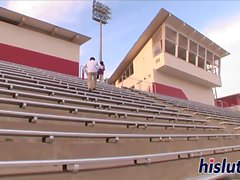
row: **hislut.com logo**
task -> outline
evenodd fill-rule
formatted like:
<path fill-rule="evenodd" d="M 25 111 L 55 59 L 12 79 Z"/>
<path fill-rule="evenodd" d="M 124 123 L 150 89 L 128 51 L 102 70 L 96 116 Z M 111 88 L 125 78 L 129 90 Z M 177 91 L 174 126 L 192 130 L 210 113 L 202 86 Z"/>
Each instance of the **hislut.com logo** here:
<path fill-rule="evenodd" d="M 235 162 L 228 162 L 227 158 L 223 158 L 220 162 L 214 160 L 216 159 L 212 158 L 209 158 L 209 161 L 205 161 L 205 158 L 200 158 L 198 173 L 201 174 L 211 174 L 224 173 L 231 174 L 236 173 L 240 174 L 240 160 L 239 160 Z"/>

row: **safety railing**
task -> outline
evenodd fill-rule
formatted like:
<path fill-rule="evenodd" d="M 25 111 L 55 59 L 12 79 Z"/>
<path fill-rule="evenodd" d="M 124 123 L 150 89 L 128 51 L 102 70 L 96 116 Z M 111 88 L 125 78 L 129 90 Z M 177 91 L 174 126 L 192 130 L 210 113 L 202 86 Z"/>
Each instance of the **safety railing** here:
<path fill-rule="evenodd" d="M 169 141 L 175 139 L 197 140 L 200 138 L 206 138 L 210 140 L 216 140 L 221 138 L 225 139 L 240 138 L 240 134 L 130 134 L 108 133 L 89 133 L 67 132 L 45 131 L 20 130 L 12 129 L 0 129 L 0 136 L 8 136 L 35 137 L 42 137 L 42 142 L 51 142 L 56 138 L 101 138 L 106 139 L 106 142 L 117 142 L 121 139 L 123 138 L 148 139 L 152 142 L 161 141 Z"/>
<path fill-rule="evenodd" d="M 71 159 L 47 160 L 32 160 L 10 161 L 0 161 L 0 168 L 19 168 L 23 169 L 27 167 L 30 168 L 36 167 L 51 166 L 62 166 L 62 171 L 66 172 L 70 171 L 77 172 L 83 169 L 92 169 L 90 168 L 99 169 L 108 167 L 129 166 L 145 164 L 149 164 L 157 162 L 162 162 L 178 160 L 183 159 L 188 159 L 218 154 L 235 152 L 236 151 L 240 151 L 240 145 L 236 145 L 234 146 L 230 146 L 211 148 L 205 149 L 191 150 L 175 152 L 155 154 L 138 155 L 132 156 L 105 157 L 99 158 L 93 158 Z"/>

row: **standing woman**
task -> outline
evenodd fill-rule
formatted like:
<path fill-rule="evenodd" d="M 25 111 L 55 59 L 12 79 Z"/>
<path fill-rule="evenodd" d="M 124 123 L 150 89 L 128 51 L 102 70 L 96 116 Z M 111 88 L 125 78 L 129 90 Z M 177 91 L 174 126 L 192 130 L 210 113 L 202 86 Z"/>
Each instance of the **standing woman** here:
<path fill-rule="evenodd" d="M 105 66 L 103 61 L 100 61 L 98 72 L 98 77 L 100 82 L 103 82 L 104 73 L 105 69 Z"/>

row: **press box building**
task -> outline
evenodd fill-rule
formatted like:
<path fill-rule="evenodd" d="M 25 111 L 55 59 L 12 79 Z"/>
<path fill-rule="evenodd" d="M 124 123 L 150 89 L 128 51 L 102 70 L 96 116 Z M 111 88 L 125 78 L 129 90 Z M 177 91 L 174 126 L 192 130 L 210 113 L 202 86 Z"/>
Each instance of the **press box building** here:
<path fill-rule="evenodd" d="M 79 68 L 80 46 L 89 40 L 90 38 L 81 34 L 72 31 L 49 23 L 41 21 L 7 9 L 0 7 L 0 60 L 2 60 L 16 63 L 48 70 L 71 75 L 78 76 L 79 74 Z"/>
<path fill-rule="evenodd" d="M 213 88 L 221 86 L 221 78 L 220 74 L 221 66 L 221 59 L 229 54 L 228 52 L 192 27 L 164 9 L 161 9 L 140 37 L 127 54 L 109 79 L 109 83 L 114 84 L 119 87 L 123 86 L 162 94 L 175 97 L 199 102 L 214 105 L 214 101 Z"/>

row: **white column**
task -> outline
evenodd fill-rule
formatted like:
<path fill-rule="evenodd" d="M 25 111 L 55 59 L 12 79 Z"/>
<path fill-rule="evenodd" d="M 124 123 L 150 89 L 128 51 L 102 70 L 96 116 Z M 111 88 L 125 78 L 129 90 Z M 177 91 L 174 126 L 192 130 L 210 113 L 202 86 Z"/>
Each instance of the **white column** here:
<path fill-rule="evenodd" d="M 204 70 L 206 70 L 207 66 L 206 68 L 207 64 L 207 49 L 205 48 L 204 47 L 205 51 L 204 64 Z"/>
<path fill-rule="evenodd" d="M 162 52 L 165 52 L 165 37 L 166 33 L 165 26 L 164 24 L 162 27 Z"/>
<path fill-rule="evenodd" d="M 189 38 L 187 39 L 188 41 L 186 55 L 186 62 L 190 63 L 189 62 L 189 58 L 190 44 L 190 39 Z"/>
<path fill-rule="evenodd" d="M 179 39 L 179 33 L 177 32 L 176 40 L 175 51 L 175 56 L 178 57 L 178 53 Z"/>
<path fill-rule="evenodd" d="M 199 50 L 199 45 L 197 43 L 197 54 L 195 60 L 195 65 L 198 66 L 198 62 Z"/>
<path fill-rule="evenodd" d="M 99 56 L 99 62 L 102 61 L 102 21 L 100 21 L 100 43 Z"/>
<path fill-rule="evenodd" d="M 219 57 L 219 63 L 218 72 L 218 76 L 221 77 L 220 72 L 221 74 L 221 59 Z"/>

